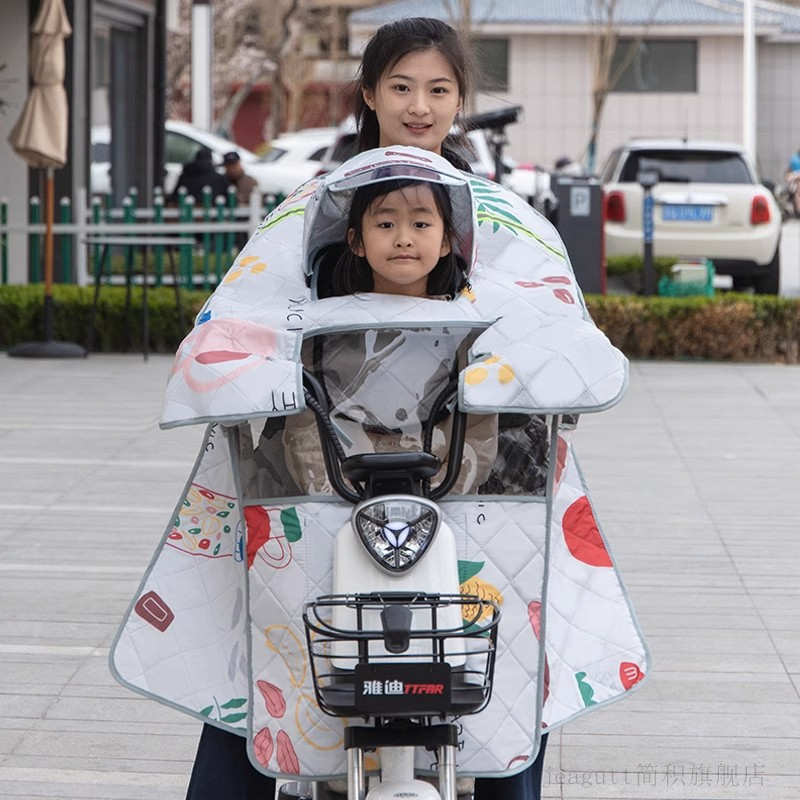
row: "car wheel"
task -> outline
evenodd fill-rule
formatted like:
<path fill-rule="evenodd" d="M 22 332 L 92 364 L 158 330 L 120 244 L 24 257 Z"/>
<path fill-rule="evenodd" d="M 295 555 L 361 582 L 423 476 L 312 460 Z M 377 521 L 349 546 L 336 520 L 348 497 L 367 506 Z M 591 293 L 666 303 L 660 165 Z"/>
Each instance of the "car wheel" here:
<path fill-rule="evenodd" d="M 763 273 L 754 279 L 754 289 L 757 294 L 769 294 L 778 295 L 780 287 L 780 248 L 779 245 L 772 260 L 766 267 Z"/>

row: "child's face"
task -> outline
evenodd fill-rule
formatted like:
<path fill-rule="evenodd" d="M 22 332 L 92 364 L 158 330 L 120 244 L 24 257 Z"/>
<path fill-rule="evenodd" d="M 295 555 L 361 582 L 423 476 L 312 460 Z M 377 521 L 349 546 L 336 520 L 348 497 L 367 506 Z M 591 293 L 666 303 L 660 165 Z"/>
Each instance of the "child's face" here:
<path fill-rule="evenodd" d="M 364 100 L 376 113 L 380 129 L 379 146 L 384 147 L 401 145 L 414 146 L 441 154 L 441 146 L 462 106 L 458 81 L 451 65 L 437 49 L 412 52 L 383 74 L 374 91 L 364 90 Z"/>
<path fill-rule="evenodd" d="M 436 266 L 440 258 L 450 252 L 450 244 L 445 233 L 444 223 L 430 188 L 422 184 L 394 191 L 376 199 L 368 208 L 363 217 L 361 244 L 354 244 L 355 231 L 349 230 L 349 241 L 356 255 L 366 258 L 373 272 L 374 291 L 382 293 L 426 297 L 427 277 Z"/>

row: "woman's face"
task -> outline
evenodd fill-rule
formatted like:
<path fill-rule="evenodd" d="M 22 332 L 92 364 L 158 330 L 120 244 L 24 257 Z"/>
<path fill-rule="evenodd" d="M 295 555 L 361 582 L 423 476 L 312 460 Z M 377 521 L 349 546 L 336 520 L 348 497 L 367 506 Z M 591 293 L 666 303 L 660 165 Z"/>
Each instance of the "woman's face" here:
<path fill-rule="evenodd" d="M 451 65 L 437 49 L 412 52 L 383 73 L 374 91 L 365 89 L 363 93 L 365 102 L 376 114 L 380 128 L 379 146 L 384 147 L 400 145 L 415 146 L 440 154 L 442 144 L 462 106 L 459 85 Z"/>

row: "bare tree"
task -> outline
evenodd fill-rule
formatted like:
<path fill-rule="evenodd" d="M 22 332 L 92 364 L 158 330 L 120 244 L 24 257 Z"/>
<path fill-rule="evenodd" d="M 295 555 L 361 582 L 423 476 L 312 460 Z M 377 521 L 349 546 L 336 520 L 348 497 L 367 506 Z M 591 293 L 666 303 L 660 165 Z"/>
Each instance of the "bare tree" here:
<path fill-rule="evenodd" d="M 604 108 L 608 96 L 635 58 L 652 20 L 655 16 L 661 1 L 656 0 L 648 23 L 644 31 L 630 42 L 624 53 L 618 53 L 619 43 L 619 26 L 616 16 L 619 0 L 587 0 L 589 20 L 595 31 L 590 37 L 592 48 L 592 116 L 589 140 L 585 152 L 585 165 L 587 173 L 593 174 L 595 166 L 597 142 Z"/>
<path fill-rule="evenodd" d="M 225 0 L 215 13 L 215 60 L 214 64 L 216 129 L 223 135 L 229 136 L 236 116 L 242 104 L 257 84 L 269 78 L 275 72 L 275 64 L 265 49 L 261 27 L 263 23 L 262 9 L 263 4 L 254 0 Z"/>
<path fill-rule="evenodd" d="M 305 94 L 314 72 L 314 61 L 320 58 L 330 59 L 333 64 L 327 112 L 322 108 L 321 117 L 331 124 L 338 121 L 341 91 L 338 85 L 338 66 L 347 53 L 347 18 L 353 8 L 379 4 L 380 0 L 344 0 L 326 5 L 308 0 L 213 0 L 214 20 L 214 114 L 216 130 L 228 136 L 241 106 L 257 84 L 268 82 L 270 86 L 270 108 L 263 135 L 267 141 L 282 131 L 295 129 L 303 123 Z M 191 114 L 191 0 L 179 0 L 180 30 L 171 34 L 168 43 L 168 85 L 172 88 L 168 103 L 169 116 L 188 119 Z"/>
<path fill-rule="evenodd" d="M 449 23 L 456 29 L 460 37 L 467 45 L 470 50 L 474 55 L 475 50 L 474 29 L 472 17 L 472 0 L 443 0 L 446 9 Z M 474 86 L 473 93 L 464 98 L 464 111 L 472 111 L 475 107 Z"/>
<path fill-rule="evenodd" d="M 217 129 L 228 133 L 242 100 L 249 94 L 255 82 L 263 79 L 269 72 L 271 65 L 260 44 L 258 8 L 262 5 L 254 0 L 214 0 L 214 60 L 213 71 L 215 95 L 214 100 L 214 114 Z M 167 84 L 172 90 L 167 99 L 169 116 L 184 119 L 191 117 L 191 18 L 192 0 L 179 0 L 179 30 L 169 33 L 167 56 Z M 238 85 L 237 89 L 231 91 L 230 87 Z"/>

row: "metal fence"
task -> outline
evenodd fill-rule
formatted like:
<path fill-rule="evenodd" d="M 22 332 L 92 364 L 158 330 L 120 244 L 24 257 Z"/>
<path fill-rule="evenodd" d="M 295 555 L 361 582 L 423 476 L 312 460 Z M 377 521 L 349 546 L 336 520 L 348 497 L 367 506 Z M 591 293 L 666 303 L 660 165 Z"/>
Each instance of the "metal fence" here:
<path fill-rule="evenodd" d="M 152 263 L 149 279 L 156 286 L 171 282 L 174 276 L 166 269 L 167 255 L 177 258 L 176 276 L 183 286 L 209 289 L 218 284 L 235 255 L 264 217 L 282 201 L 282 196 L 261 196 L 254 191 L 249 206 L 237 206 L 235 191 L 230 190 L 227 197 L 213 197 L 207 186 L 200 205 L 184 190 L 179 192 L 177 206 L 167 205 L 160 190 L 156 191 L 149 206 L 142 206 L 136 190 L 131 190 L 119 207 L 114 207 L 111 196 L 94 197 L 88 202 L 79 202 L 74 209 L 68 196 L 60 199 L 52 228 L 56 252 L 54 278 L 57 282 L 86 285 L 94 279 L 109 282 L 130 278 L 137 249 L 147 244 L 149 238 L 162 241 L 167 237 L 176 242 L 170 255 L 163 244 L 154 244 L 150 247 Z M 17 234 L 28 238 L 27 278 L 30 283 L 41 283 L 44 273 L 44 237 L 47 230 L 42 218 L 42 205 L 39 197 L 31 197 L 28 206 L 27 223 L 10 225 L 8 201 L 0 198 L 0 285 L 9 283 L 9 236 Z M 134 244 L 122 245 L 115 242 L 126 237 L 136 240 Z M 114 246 L 103 245 L 103 239 L 114 239 Z"/>

